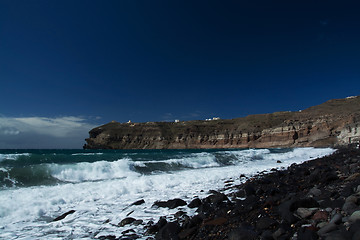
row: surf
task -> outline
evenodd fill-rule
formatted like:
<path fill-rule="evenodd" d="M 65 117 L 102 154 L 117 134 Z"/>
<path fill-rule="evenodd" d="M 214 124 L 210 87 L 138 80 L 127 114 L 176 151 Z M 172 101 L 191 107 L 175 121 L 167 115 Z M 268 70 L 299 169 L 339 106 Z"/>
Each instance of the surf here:
<path fill-rule="evenodd" d="M 170 216 L 179 209 L 152 208 L 155 201 L 180 198 L 189 203 L 195 196 L 201 197 L 206 195 L 209 189 L 222 189 L 227 181 L 228 192 L 232 190 L 229 184 L 234 186 L 241 183 L 240 175 L 252 176 L 264 171 L 269 171 L 273 168 L 283 168 L 332 153 L 335 150 L 328 148 L 300 148 L 298 149 L 251 149 L 215 150 L 121 151 L 97 151 L 103 154 L 87 154 L 79 151 L 31 152 L 27 155 L 20 156 L 14 156 L 0 163 L 0 168 L 5 170 L 6 176 L 14 181 L 14 185 L 6 186 L 0 190 L 0 238 L 11 239 L 26 239 L 30 236 L 37 239 L 60 238 L 95 238 L 100 236 L 111 235 L 118 236 L 129 227 L 118 228 L 118 223 L 128 216 L 143 220 L 144 224 L 149 221 L 156 221 L 161 216 Z M 52 222 L 51 220 L 71 210 L 76 211 L 59 222 Z M 143 225 L 132 227 L 139 235 L 143 234 Z M 137 206 L 130 205 L 140 199 L 144 199 L 144 204 Z M 183 208 L 190 215 L 194 214 L 194 210 Z M 21 174 L 27 178 L 20 178 L 20 168 L 26 169 Z M 17 175 L 12 175 L 12 171 L 18 171 Z"/>

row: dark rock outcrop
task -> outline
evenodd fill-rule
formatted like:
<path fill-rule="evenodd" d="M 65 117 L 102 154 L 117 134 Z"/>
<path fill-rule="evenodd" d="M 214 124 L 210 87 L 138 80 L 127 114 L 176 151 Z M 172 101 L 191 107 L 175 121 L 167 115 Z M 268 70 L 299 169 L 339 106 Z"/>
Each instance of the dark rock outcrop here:
<path fill-rule="evenodd" d="M 122 227 L 129 224 L 134 223 L 132 222 L 136 221 L 136 219 L 129 217 L 128 217 L 124 219 L 118 224 L 121 228 Z"/>
<path fill-rule="evenodd" d="M 181 199 L 170 199 L 172 200 L 164 201 L 156 201 L 154 204 L 154 206 L 166 208 L 172 209 L 176 208 L 180 206 L 184 206 L 188 204 L 183 200 Z"/>
<path fill-rule="evenodd" d="M 56 222 L 54 221 L 59 221 L 63 219 L 67 216 L 71 214 L 75 213 L 75 210 L 71 210 L 57 217 L 52 221 Z"/>
<path fill-rule="evenodd" d="M 262 148 L 285 147 L 329 147 L 344 146 L 350 144 L 358 144 L 360 139 L 360 96 L 343 99 L 337 99 L 297 112 L 279 112 L 268 114 L 250 115 L 246 117 L 226 120 L 169 122 L 125 123 L 111 122 L 91 130 L 84 146 L 87 149 L 184 149 L 189 148 L 196 149 L 201 148 L 205 149 L 216 148 Z"/>

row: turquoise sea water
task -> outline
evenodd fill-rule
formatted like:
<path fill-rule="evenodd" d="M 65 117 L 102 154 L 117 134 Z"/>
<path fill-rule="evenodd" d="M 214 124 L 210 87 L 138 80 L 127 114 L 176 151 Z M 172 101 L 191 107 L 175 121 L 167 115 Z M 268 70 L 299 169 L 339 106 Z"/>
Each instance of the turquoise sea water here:
<path fill-rule="evenodd" d="M 152 206 L 155 201 L 172 199 L 176 197 L 181 198 L 188 202 L 195 196 L 205 196 L 210 189 L 222 189 L 226 180 L 232 179 L 234 184 L 240 184 L 240 174 L 250 175 L 276 167 L 286 167 L 294 163 L 300 163 L 304 161 L 332 153 L 334 149 L 302 148 L 295 149 L 244 149 L 222 150 L 0 150 L 0 239 L 92 239 L 107 235 L 120 236 L 122 231 L 126 230 L 130 226 L 121 228 L 116 225 L 128 215 L 146 222 L 150 220 L 156 221 L 162 215 L 170 216 L 179 209 L 157 209 Z M 75 210 L 75 213 L 58 222 L 52 222 L 53 219 L 70 210 Z M 139 206 L 129 206 L 134 202 L 142 198 L 146 203 Z M 132 227 L 141 236 L 143 225 Z M 184 211 L 193 214 L 192 210 L 185 207 Z"/>

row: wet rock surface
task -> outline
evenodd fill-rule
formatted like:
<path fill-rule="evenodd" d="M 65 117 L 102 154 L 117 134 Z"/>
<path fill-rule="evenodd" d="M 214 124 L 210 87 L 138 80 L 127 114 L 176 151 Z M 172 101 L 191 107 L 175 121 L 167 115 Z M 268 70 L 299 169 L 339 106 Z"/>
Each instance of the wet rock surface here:
<path fill-rule="evenodd" d="M 358 149 L 348 150 L 342 149 L 330 156 L 310 161 L 300 165 L 292 165 L 285 171 L 275 170 L 263 176 L 251 178 L 243 184 L 236 187 L 236 191 L 227 197 L 219 192 L 213 193 L 196 204 L 199 205 L 196 216 L 189 217 L 188 223 L 195 217 L 196 221 L 191 224 L 178 223 L 180 227 L 175 229 L 173 233 L 179 231 L 175 238 L 156 238 L 160 239 L 300 239 L 352 239 L 359 236 L 360 232 L 356 226 L 360 226 L 360 176 L 356 174 L 360 169 L 360 153 Z M 242 199 L 236 196 L 245 194 Z"/>
<path fill-rule="evenodd" d="M 59 216 L 54 219 L 53 218 L 53 222 L 62 220 L 63 219 L 67 216 L 71 214 L 75 213 L 75 210 L 71 210 Z"/>
<path fill-rule="evenodd" d="M 178 207 L 181 206 L 187 205 L 187 204 L 184 200 L 180 199 L 170 199 L 172 200 L 164 201 L 158 201 L 154 203 L 154 206 L 166 208 L 173 209 Z"/>
<path fill-rule="evenodd" d="M 161 217 L 157 223 L 151 222 L 144 225 L 146 239 L 264 239 L 272 240 L 289 239 L 299 240 L 307 239 L 360 239 L 360 173 L 360 153 L 360 149 L 338 149 L 333 155 L 309 161 L 299 165 L 294 164 L 285 170 L 272 169 L 270 173 L 262 174 L 249 178 L 242 184 L 232 187 L 233 191 L 227 195 L 223 194 L 221 190 L 217 191 L 210 191 L 208 196 L 202 199 L 196 197 L 186 206 L 186 202 L 180 199 L 156 202 L 153 207 L 181 208 L 169 222 L 166 217 Z M 195 216 L 189 216 L 185 213 L 186 209 L 196 209 Z M 140 237 L 134 234 L 130 236 L 123 236 L 116 239 L 135 239 Z M 130 219 L 127 224 L 132 225 L 136 220 Z"/>

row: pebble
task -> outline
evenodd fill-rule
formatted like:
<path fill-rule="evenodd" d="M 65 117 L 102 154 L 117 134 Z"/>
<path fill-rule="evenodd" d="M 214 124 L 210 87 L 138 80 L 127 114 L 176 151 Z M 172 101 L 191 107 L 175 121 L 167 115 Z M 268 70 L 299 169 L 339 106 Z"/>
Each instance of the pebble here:
<path fill-rule="evenodd" d="M 239 228 L 231 231 L 228 235 L 228 239 L 231 240 L 248 239 L 256 239 L 257 235 L 256 232 L 251 230 L 252 229 L 243 228 Z"/>
<path fill-rule="evenodd" d="M 316 225 L 319 229 L 327 225 L 329 223 L 325 222 L 321 222 Z"/>
<path fill-rule="evenodd" d="M 124 219 L 118 224 L 121 228 L 122 227 L 129 224 L 134 223 L 132 222 L 136 221 L 136 219 L 129 217 L 128 217 Z"/>
<path fill-rule="evenodd" d="M 354 202 L 348 201 L 349 202 L 345 202 L 342 208 L 342 209 L 346 214 L 351 215 L 357 208 L 358 207 Z"/>
<path fill-rule="evenodd" d="M 320 229 L 317 233 L 318 233 L 318 235 L 322 236 L 326 234 L 327 233 L 328 233 L 337 229 L 337 225 L 333 223 L 328 223 L 330 224 L 327 224 Z"/>
<path fill-rule="evenodd" d="M 140 205 L 145 203 L 146 202 L 142 199 L 140 200 L 139 200 L 131 204 L 132 205 Z"/>
<path fill-rule="evenodd" d="M 349 221 L 352 222 L 356 222 L 354 221 L 360 220 L 360 210 L 353 212 L 351 216 L 349 217 Z"/>
<path fill-rule="evenodd" d="M 257 221 L 256 226 L 257 229 L 264 230 L 268 229 L 278 224 L 277 223 L 275 220 L 268 217 L 264 217 L 262 218 L 261 218 Z"/>
<path fill-rule="evenodd" d="M 155 239 L 167 239 L 171 240 L 180 239 L 178 238 L 178 234 L 181 230 L 181 229 L 178 223 L 174 222 L 169 222 L 164 225 L 155 236 Z"/>
<path fill-rule="evenodd" d="M 58 221 L 63 219 L 67 216 L 71 214 L 75 213 L 75 210 L 71 210 L 65 213 L 60 216 L 59 216 L 52 221 Z"/>
<path fill-rule="evenodd" d="M 326 235 L 326 240 L 347 240 L 349 239 L 347 235 L 346 237 L 345 234 L 343 232 L 339 231 L 333 231 L 335 232 L 331 232 L 327 237 Z"/>
<path fill-rule="evenodd" d="M 154 204 L 154 206 L 166 208 L 172 209 L 176 208 L 180 206 L 184 206 L 188 204 L 183 200 L 178 198 L 177 198 L 166 201 L 156 201 Z"/>
<path fill-rule="evenodd" d="M 339 224 L 342 222 L 342 215 L 340 213 L 336 213 L 332 218 L 330 221 L 330 223 Z"/>
<path fill-rule="evenodd" d="M 358 200 L 358 198 L 356 196 L 352 195 L 348 197 L 347 197 L 345 201 L 345 203 L 351 202 L 349 203 L 355 203 L 355 205 Z"/>
<path fill-rule="evenodd" d="M 315 220 L 321 220 L 319 221 L 323 220 L 326 221 L 328 218 L 328 213 L 325 211 L 318 211 L 313 215 L 312 219 Z"/>
<path fill-rule="evenodd" d="M 313 188 L 309 191 L 309 195 L 312 195 L 316 197 L 321 195 L 322 191 L 317 188 Z"/>
<path fill-rule="evenodd" d="M 307 218 L 311 216 L 317 209 L 318 211 L 318 208 L 298 208 L 296 212 L 297 212 L 298 215 L 302 218 Z"/>
<path fill-rule="evenodd" d="M 353 181 L 360 177 L 360 173 L 355 173 L 353 174 L 344 180 L 347 181 Z"/>
<path fill-rule="evenodd" d="M 199 207 L 202 203 L 200 199 L 198 198 L 196 198 L 192 200 L 188 205 L 189 208 L 194 208 Z"/>
<path fill-rule="evenodd" d="M 333 211 L 333 209 L 329 207 L 324 209 L 326 210 L 325 211 L 329 212 L 329 213 Z"/>
<path fill-rule="evenodd" d="M 280 236 L 284 235 L 286 232 L 287 231 L 282 228 L 279 228 L 279 229 L 275 231 L 272 235 L 273 238 L 276 239 L 280 238 Z"/>

